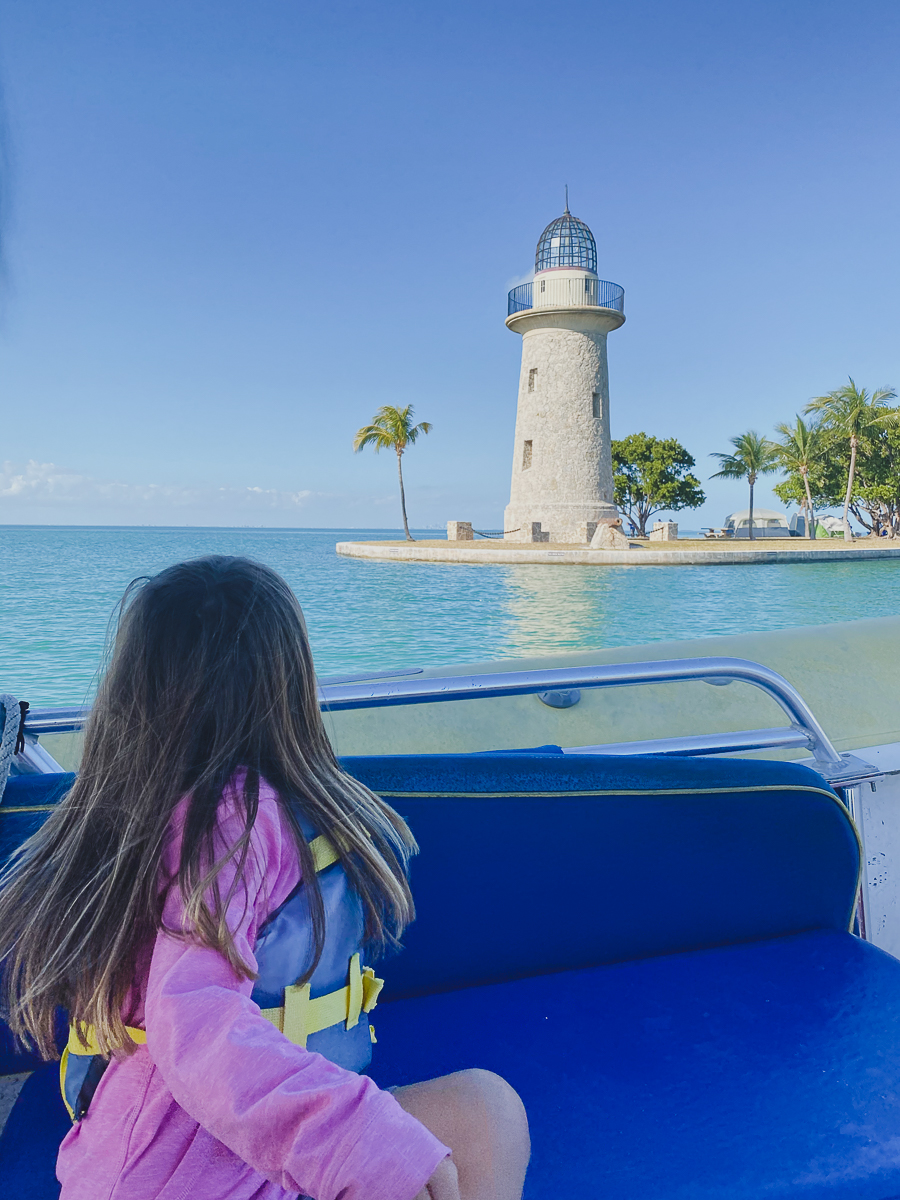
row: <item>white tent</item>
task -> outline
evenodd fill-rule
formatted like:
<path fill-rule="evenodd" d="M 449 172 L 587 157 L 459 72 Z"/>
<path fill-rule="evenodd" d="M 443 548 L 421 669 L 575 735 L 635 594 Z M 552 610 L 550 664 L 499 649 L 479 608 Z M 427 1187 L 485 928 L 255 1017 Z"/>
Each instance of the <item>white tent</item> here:
<path fill-rule="evenodd" d="M 835 516 L 827 515 L 817 518 L 817 523 L 822 525 L 827 532 L 832 533 L 843 532 L 843 523 L 842 519 Z"/>
<path fill-rule="evenodd" d="M 753 507 L 753 521 L 754 533 L 766 531 L 768 536 L 782 536 L 789 535 L 789 523 L 785 514 L 764 508 Z M 731 514 L 726 518 L 725 527 L 736 531 L 742 528 L 748 531 L 750 514 L 749 509 L 745 509 Z M 785 533 L 771 532 L 784 529 Z"/>

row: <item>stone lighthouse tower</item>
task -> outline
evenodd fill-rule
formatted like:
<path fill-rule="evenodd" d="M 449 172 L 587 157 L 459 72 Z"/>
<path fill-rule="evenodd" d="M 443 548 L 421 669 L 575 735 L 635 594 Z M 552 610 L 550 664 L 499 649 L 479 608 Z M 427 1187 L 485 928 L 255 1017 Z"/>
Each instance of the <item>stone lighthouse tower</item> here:
<path fill-rule="evenodd" d="M 523 338 L 510 501 L 503 524 L 507 540 L 589 541 L 598 523 L 617 523 L 610 448 L 607 334 L 624 324 L 624 288 L 598 278 L 596 244 L 587 225 L 567 211 L 546 227 L 537 245 L 534 281 L 511 290 L 507 326 Z"/>

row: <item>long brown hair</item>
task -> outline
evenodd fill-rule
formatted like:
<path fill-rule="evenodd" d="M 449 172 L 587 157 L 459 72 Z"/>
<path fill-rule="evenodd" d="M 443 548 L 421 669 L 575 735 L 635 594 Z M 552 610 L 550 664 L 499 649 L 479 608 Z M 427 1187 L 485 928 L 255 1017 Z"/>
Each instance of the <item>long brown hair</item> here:
<path fill-rule="evenodd" d="M 13 1032 L 54 1058 L 54 1016 L 57 1005 L 67 1010 L 71 1021 L 94 1026 L 102 1052 L 134 1048 L 125 1031 L 139 960 L 160 930 L 167 886 L 181 889 L 190 935 L 223 954 L 241 978 L 253 976 L 239 955 L 225 921 L 226 908 L 240 883 L 258 807 L 260 778 L 272 785 L 295 837 L 312 916 L 314 956 L 301 980 L 308 980 L 323 949 L 325 916 L 311 854 L 299 820 L 300 813 L 333 843 L 364 908 L 366 938 L 376 948 L 395 943 L 414 913 L 405 870 L 416 845 L 405 823 L 390 807 L 340 768 L 326 735 L 319 711 L 312 659 L 300 606 L 287 584 L 274 571 L 247 559 L 216 556 L 186 562 L 132 583 L 123 599 L 111 661 L 86 726 L 84 756 L 76 783 L 39 832 L 26 842 L 0 881 L 0 959 L 4 959 L 2 1006 Z M 243 836 L 225 857 L 215 858 L 216 815 L 225 787 L 243 767 Z M 160 881 L 160 861 L 174 807 L 188 795 L 180 867 L 174 880 Z M 220 895 L 217 878 L 229 860 L 236 860 L 237 874 L 228 895 Z"/>

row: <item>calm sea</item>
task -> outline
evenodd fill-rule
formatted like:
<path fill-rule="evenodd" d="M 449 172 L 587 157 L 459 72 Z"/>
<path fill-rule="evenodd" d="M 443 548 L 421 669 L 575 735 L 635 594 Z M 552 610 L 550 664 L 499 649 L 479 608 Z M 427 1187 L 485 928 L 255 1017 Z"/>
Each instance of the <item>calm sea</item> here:
<path fill-rule="evenodd" d="M 0 527 L 0 688 L 44 705 L 79 704 L 91 695 L 112 610 L 129 580 L 180 560 L 209 553 L 248 555 L 273 567 L 289 581 L 304 606 L 319 674 L 326 676 L 350 671 L 445 664 L 806 625 L 900 613 L 900 561 L 695 567 L 619 567 L 463 565 L 370 562 L 337 557 L 333 547 L 338 540 L 397 537 L 397 531 L 174 528 L 18 527 Z M 441 536 L 432 531 L 418 531 L 421 537 Z"/>

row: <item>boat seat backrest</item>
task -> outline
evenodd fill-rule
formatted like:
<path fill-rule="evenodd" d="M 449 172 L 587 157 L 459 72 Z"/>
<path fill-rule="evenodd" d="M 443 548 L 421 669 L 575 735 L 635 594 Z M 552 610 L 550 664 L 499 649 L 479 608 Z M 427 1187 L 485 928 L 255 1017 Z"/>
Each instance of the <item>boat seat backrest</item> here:
<path fill-rule="evenodd" d="M 29 837 L 38 830 L 59 800 L 68 792 L 75 780 L 74 773 L 24 775 L 11 777 L 7 782 L 0 801 L 0 867 L 6 864 L 12 854 Z"/>
<path fill-rule="evenodd" d="M 345 758 L 342 765 L 406 816 L 421 849 L 411 868 L 417 918 L 404 937 L 405 952 L 384 964 L 388 999 L 727 944 L 767 939 L 813 929 L 847 930 L 853 915 L 860 865 L 859 839 L 842 802 L 818 774 L 796 764 L 746 760 L 683 759 L 534 753 Z"/>
<path fill-rule="evenodd" d="M 765 939 L 813 929 L 846 930 L 852 918 L 860 867 L 859 842 L 844 805 L 818 774 L 795 764 L 762 761 L 585 756 L 540 752 L 529 754 L 386 756 L 343 759 L 344 767 L 391 803 L 409 821 L 421 848 L 411 871 L 417 918 L 404 937 L 405 951 L 385 964 L 390 998 L 434 992 L 581 967 L 656 956 L 724 944 Z M 72 774 L 11 778 L 0 804 L 0 863 L 36 829 L 71 785 Z M 0 1074 L 16 1068 L 0 1039 Z"/>

